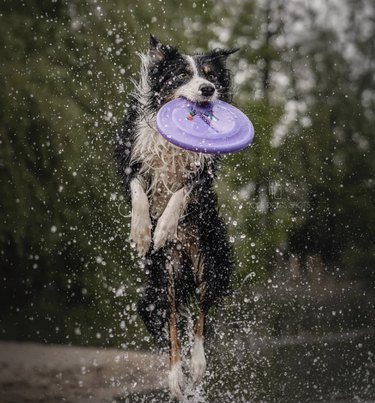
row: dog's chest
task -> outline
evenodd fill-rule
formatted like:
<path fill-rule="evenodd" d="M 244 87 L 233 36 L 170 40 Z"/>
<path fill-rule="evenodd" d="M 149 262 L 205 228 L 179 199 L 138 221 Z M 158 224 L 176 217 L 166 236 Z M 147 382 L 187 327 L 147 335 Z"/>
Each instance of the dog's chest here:
<path fill-rule="evenodd" d="M 146 179 L 147 187 L 146 191 L 149 196 L 150 202 L 151 214 L 153 218 L 158 218 L 164 210 L 172 194 L 184 186 L 191 177 L 202 169 L 206 157 L 204 154 L 191 152 L 174 146 L 166 140 L 157 132 L 148 125 L 141 125 L 140 130 L 134 144 L 134 157 L 141 162 L 140 174 Z"/>

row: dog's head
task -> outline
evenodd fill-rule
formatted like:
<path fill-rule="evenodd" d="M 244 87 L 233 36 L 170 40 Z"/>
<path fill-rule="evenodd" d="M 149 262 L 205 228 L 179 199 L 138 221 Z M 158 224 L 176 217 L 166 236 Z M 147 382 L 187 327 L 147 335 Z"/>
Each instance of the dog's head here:
<path fill-rule="evenodd" d="M 226 61 L 227 57 L 239 49 L 215 49 L 205 54 L 185 55 L 181 53 L 175 48 L 161 43 L 154 37 L 150 35 L 150 47 L 148 55 L 147 71 L 146 72 L 153 100 L 154 106 L 159 106 L 168 101 L 181 96 L 198 103 L 210 102 L 219 99 L 226 101 L 230 101 L 230 90 L 231 84 L 230 73 L 226 66 Z"/>

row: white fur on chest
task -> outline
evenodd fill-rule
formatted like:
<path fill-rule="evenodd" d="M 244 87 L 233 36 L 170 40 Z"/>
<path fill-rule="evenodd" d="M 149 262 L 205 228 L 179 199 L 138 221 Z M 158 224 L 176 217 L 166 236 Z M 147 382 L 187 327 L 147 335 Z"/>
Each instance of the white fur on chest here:
<path fill-rule="evenodd" d="M 191 152 L 177 147 L 170 143 L 157 132 L 156 127 L 155 119 L 148 123 L 144 119 L 139 122 L 132 155 L 132 160 L 137 161 L 141 163 L 140 175 L 145 181 L 146 186 L 145 190 L 150 199 L 151 209 L 151 215 L 155 218 L 159 218 L 172 194 L 174 193 L 184 185 L 189 177 L 203 168 L 205 159 L 211 157 L 204 154 Z"/>

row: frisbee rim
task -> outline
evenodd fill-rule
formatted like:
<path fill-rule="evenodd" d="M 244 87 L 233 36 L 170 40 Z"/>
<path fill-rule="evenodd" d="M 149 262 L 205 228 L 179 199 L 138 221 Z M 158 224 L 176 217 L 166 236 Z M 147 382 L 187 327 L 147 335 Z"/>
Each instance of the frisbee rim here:
<path fill-rule="evenodd" d="M 195 152 L 199 152 L 207 154 L 225 154 L 240 151 L 252 143 L 254 136 L 254 126 L 248 117 L 240 110 L 234 106 L 221 100 L 217 100 L 211 103 L 199 104 L 182 97 L 171 100 L 162 106 L 157 114 L 156 120 L 158 131 L 167 141 L 180 148 Z M 220 115 L 222 110 L 228 114 L 234 115 L 235 121 L 240 120 L 239 124 L 235 128 L 235 133 L 230 134 L 230 132 L 218 134 L 214 137 L 201 137 L 195 133 L 191 133 L 184 127 L 175 122 L 172 118 L 173 113 L 179 113 L 179 110 L 185 108 L 188 110 L 192 106 L 200 112 L 208 111 L 211 105 L 210 111 L 214 110 L 215 105 Z M 166 118 L 164 115 L 170 113 L 168 125 L 173 127 L 166 131 L 163 122 Z M 171 130 L 177 132 L 178 136 L 177 138 L 170 134 Z M 233 141 L 239 136 L 238 141 Z M 219 136 L 223 136 L 222 140 Z"/>

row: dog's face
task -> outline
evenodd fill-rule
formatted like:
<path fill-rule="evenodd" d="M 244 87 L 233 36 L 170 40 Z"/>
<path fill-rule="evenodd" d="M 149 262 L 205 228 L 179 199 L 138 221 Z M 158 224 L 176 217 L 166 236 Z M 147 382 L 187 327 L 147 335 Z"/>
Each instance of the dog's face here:
<path fill-rule="evenodd" d="M 230 101 L 230 75 L 229 71 L 226 67 L 226 58 L 238 49 L 232 49 L 228 50 L 222 49 L 216 49 L 206 54 L 189 56 L 182 54 L 172 47 L 168 45 L 163 45 L 155 38 L 150 36 L 150 44 L 148 70 L 148 80 L 151 87 L 154 106 L 159 106 L 172 99 L 182 96 L 194 102 L 201 103 L 212 101 L 219 99 L 226 101 Z"/>

